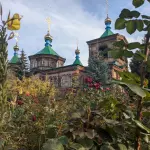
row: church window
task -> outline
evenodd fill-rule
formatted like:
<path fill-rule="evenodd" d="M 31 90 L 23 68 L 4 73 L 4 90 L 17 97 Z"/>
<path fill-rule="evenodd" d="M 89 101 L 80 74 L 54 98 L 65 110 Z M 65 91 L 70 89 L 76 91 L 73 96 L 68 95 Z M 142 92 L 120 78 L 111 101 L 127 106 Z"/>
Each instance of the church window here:
<path fill-rule="evenodd" d="M 61 87 L 71 87 L 71 77 L 69 76 L 63 76 L 61 80 Z"/>

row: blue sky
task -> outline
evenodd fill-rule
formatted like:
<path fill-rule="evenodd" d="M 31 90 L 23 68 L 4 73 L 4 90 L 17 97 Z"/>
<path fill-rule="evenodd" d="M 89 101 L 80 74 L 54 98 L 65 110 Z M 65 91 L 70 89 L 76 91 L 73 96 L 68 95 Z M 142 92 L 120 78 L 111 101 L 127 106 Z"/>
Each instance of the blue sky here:
<path fill-rule="evenodd" d="M 50 32 L 53 37 L 53 48 L 58 54 L 66 59 L 66 65 L 72 64 L 75 59 L 75 55 L 74 53 L 76 48 L 77 38 L 79 42 L 79 48 L 81 53 L 80 58 L 83 64 L 87 66 L 88 56 L 88 47 L 85 41 L 87 41 L 100 37 L 105 30 L 105 26 L 104 21 L 106 17 L 106 7 L 105 0 L 2 0 L 1 2 L 3 6 L 4 15 L 3 13 L 4 18 L 6 18 L 9 10 L 11 11 L 11 14 L 16 13 L 16 12 L 24 16 L 21 22 L 21 28 L 18 32 L 20 36 L 19 40 L 19 44 L 20 50 L 23 48 L 27 55 L 32 55 L 36 53 L 41 50 L 44 46 L 44 37 L 47 32 L 48 26 L 47 28 L 46 18 L 50 17 L 52 22 Z M 109 16 L 112 20 L 112 31 L 115 33 L 119 33 L 125 35 L 129 42 L 137 41 L 141 41 L 142 37 L 145 33 L 139 33 L 137 32 L 131 36 L 124 31 L 120 31 L 114 30 L 114 23 L 123 8 L 127 8 L 131 10 L 135 10 L 131 3 L 131 0 L 109 0 Z M 13 55 L 13 46 L 16 44 L 15 39 L 9 41 L 8 52 L 9 50 L 9 60 Z M 145 14 L 150 13 L 149 5 L 145 5 L 139 9 Z"/>

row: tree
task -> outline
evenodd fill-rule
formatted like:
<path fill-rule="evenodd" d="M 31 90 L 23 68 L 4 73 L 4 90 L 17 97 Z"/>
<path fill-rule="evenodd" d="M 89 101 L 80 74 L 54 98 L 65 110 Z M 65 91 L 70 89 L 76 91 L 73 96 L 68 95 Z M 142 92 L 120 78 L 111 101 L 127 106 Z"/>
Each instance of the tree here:
<path fill-rule="evenodd" d="M 0 130 L 2 126 L 3 128 L 4 123 L 7 119 L 5 118 L 7 113 L 7 111 L 9 107 L 6 106 L 8 106 L 7 99 L 6 89 L 7 85 L 7 78 L 8 60 L 8 52 L 7 48 L 8 44 L 8 40 L 12 39 L 14 37 L 14 33 L 12 31 L 8 37 L 7 34 L 7 29 L 10 30 L 19 30 L 20 28 L 20 22 L 21 18 L 20 18 L 19 14 L 14 14 L 12 18 L 10 18 L 10 11 L 7 18 L 7 20 L 3 20 L 3 14 L 1 2 L 0 5 L 0 37 Z"/>
<path fill-rule="evenodd" d="M 23 49 L 22 49 L 20 58 L 21 64 L 21 72 L 22 70 L 24 77 L 27 71 L 28 73 L 28 62 L 27 57 Z"/>
<path fill-rule="evenodd" d="M 138 42 L 135 42 L 122 45 L 117 44 L 119 48 L 111 52 L 119 58 L 123 56 L 130 58 L 133 56 L 134 60 L 134 62 L 141 61 L 141 63 L 139 63 L 139 67 L 137 68 L 139 71 L 139 75 L 138 77 L 132 73 L 123 73 L 121 77 L 122 77 L 122 80 L 117 82 L 117 83 L 121 85 L 125 85 L 133 92 L 138 96 L 136 100 L 136 107 L 135 112 L 133 109 L 132 112 L 136 114 L 135 117 L 132 117 L 132 121 L 136 126 L 134 130 L 133 130 L 135 138 L 135 145 L 134 149 L 137 150 L 145 149 L 149 149 L 149 140 L 144 141 L 145 138 L 148 138 L 150 131 L 150 130 L 147 126 L 143 125 L 142 119 L 143 115 L 144 114 L 150 112 L 144 107 L 148 107 L 147 103 L 149 103 L 149 89 L 147 89 L 147 85 L 145 84 L 146 76 L 147 72 L 150 72 L 149 48 L 150 32 L 150 16 L 144 15 L 139 12 L 135 10 L 131 11 L 128 9 L 123 9 L 120 14 L 118 19 L 117 19 L 115 24 L 115 28 L 120 30 L 125 29 L 129 34 L 133 34 L 136 30 L 140 32 L 142 32 L 143 31 L 147 33 L 144 35 L 145 39 L 144 45 Z M 132 0 L 132 4 L 137 8 L 144 4 L 145 0 Z M 134 48 L 135 49 L 139 49 L 141 51 L 134 53 L 133 52 Z M 143 129 L 147 129 L 144 132 L 143 134 Z M 139 84 L 136 80 L 140 80 Z M 146 146 L 147 143 L 147 148 L 142 148 Z M 146 1 L 150 3 L 150 0 Z"/>
<path fill-rule="evenodd" d="M 90 77 L 92 77 L 92 79 L 96 82 L 100 82 L 104 84 L 108 83 L 109 77 L 109 68 L 107 63 L 105 62 L 104 61 L 102 58 L 97 59 L 93 57 L 92 56 L 89 60 L 89 67 L 87 68 L 87 72 Z"/>

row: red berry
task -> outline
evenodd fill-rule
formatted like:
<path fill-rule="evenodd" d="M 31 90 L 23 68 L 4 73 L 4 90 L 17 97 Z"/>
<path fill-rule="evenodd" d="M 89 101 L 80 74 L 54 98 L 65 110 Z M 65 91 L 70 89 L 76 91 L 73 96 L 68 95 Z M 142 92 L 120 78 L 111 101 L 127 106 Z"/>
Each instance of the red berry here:
<path fill-rule="evenodd" d="M 32 117 L 32 121 L 36 121 L 36 116 L 34 114 Z"/>
<path fill-rule="evenodd" d="M 19 105 L 23 105 L 24 104 L 22 100 L 17 100 L 17 104 Z"/>
<path fill-rule="evenodd" d="M 30 94 L 27 90 L 26 95 L 26 96 L 30 96 Z"/>

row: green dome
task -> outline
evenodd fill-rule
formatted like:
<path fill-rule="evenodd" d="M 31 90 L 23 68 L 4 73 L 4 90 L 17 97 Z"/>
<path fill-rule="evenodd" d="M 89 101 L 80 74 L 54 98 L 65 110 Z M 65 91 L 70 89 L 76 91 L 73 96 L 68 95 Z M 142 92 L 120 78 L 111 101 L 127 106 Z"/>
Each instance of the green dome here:
<path fill-rule="evenodd" d="M 20 60 L 18 56 L 19 55 L 14 55 L 10 61 L 9 63 L 14 64 L 16 64 L 20 62 Z"/>
<path fill-rule="evenodd" d="M 59 56 L 52 48 L 52 47 L 48 45 L 49 46 L 44 46 L 46 47 L 37 53 L 35 54 L 41 54 L 48 55 L 52 55 Z"/>

